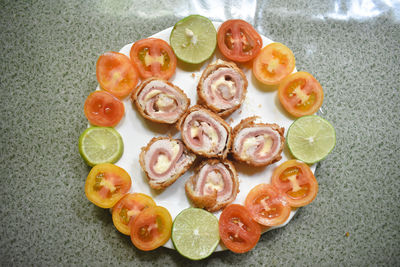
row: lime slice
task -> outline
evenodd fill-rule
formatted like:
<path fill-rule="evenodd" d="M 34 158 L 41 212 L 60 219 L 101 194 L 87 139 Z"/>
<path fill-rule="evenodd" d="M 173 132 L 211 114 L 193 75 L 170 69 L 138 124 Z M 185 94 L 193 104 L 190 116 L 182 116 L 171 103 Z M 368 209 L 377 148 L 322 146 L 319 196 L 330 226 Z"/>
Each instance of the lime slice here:
<path fill-rule="evenodd" d="M 315 115 L 301 117 L 292 123 L 287 134 L 287 142 L 289 149 L 294 157 L 306 163 L 311 164 L 319 161 L 326 157 L 331 152 L 335 145 L 336 141 L 336 135 L 333 127 L 327 120 Z"/>
<path fill-rule="evenodd" d="M 170 36 L 170 43 L 177 57 L 184 62 L 192 64 L 198 64 L 210 58 L 215 50 L 217 42 L 216 31 L 215 27 L 209 19 L 199 15 L 191 15 L 184 18 L 175 24 Z"/>
<path fill-rule="evenodd" d="M 218 219 L 212 214 L 202 209 L 194 208 L 189 208 L 184 210 L 179 214 L 178 214 L 173 223 L 171 239 L 177 251 L 182 255 L 192 260 L 199 260 L 208 257 L 216 248 L 219 243 L 220 238 L 219 235 L 219 230 Z"/>
<path fill-rule="evenodd" d="M 90 127 L 84 131 L 81 135 L 79 139 L 79 151 L 82 157 L 90 167 L 101 163 L 114 163 L 122 156 L 123 150 L 123 143 L 122 139 L 120 135 L 115 129 L 108 127 Z"/>

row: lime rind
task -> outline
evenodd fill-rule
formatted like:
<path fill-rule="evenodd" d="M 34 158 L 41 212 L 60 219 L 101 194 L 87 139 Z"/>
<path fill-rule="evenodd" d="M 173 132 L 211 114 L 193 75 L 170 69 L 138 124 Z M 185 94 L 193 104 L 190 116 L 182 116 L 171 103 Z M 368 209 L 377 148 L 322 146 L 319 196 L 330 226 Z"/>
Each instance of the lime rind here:
<path fill-rule="evenodd" d="M 98 164 L 105 163 L 114 163 L 118 161 L 121 157 L 123 153 L 123 142 L 122 138 L 118 132 L 114 128 L 108 127 L 103 127 L 93 126 L 86 129 L 81 135 L 79 139 L 79 150 L 80 154 L 86 163 L 90 166 L 94 166 Z"/>
<path fill-rule="evenodd" d="M 296 121 L 295 120 L 289 128 L 287 135 L 287 145 L 292 155 L 296 158 L 306 163 L 311 164 L 321 161 L 332 151 L 336 144 L 336 133 L 334 127 L 326 120 L 316 115 L 309 115 L 298 118 Z"/>
<path fill-rule="evenodd" d="M 170 37 L 170 44 L 177 58 L 184 62 L 192 64 L 199 64 L 205 61 L 211 57 L 216 49 L 217 41 L 217 32 L 212 22 L 207 18 L 200 15 L 190 15 L 177 22 L 172 29 Z"/>
<path fill-rule="evenodd" d="M 188 208 L 179 213 L 176 217 L 173 223 L 171 239 L 176 250 L 183 256 L 192 260 L 200 260 L 206 258 L 214 252 L 220 241 L 219 232 L 218 219 L 212 214 L 202 209 L 194 208 Z"/>

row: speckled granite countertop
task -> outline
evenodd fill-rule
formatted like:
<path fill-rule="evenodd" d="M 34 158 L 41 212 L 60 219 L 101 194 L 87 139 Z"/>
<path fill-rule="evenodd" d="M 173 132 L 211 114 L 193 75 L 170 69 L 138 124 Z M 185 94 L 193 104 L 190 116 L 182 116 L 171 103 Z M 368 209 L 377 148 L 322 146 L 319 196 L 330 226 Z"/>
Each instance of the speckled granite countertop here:
<path fill-rule="evenodd" d="M 197 265 L 278 265 L 295 266 L 318 265 L 400 265 L 400 93 L 400 5 L 398 1 L 355 0 L 351 1 L 289 1 L 249 1 L 245 4 L 233 0 L 217 6 L 213 1 L 148 1 L 70 1 L 1 1 L 0 17 L 1 157 L 1 208 L 0 253 L 1 265 L 91 265 L 95 266 L 114 265 L 182 265 L 190 263 L 175 251 L 164 248 L 145 253 L 134 248 L 129 240 L 114 230 L 110 215 L 87 201 L 82 189 L 89 170 L 80 157 L 77 148 L 78 137 L 88 124 L 81 109 L 85 98 L 96 87 L 95 64 L 98 56 L 104 51 L 119 50 L 123 45 L 148 36 L 174 24 L 181 18 L 192 13 L 199 13 L 219 22 L 229 18 L 243 18 L 255 25 L 258 31 L 273 40 L 283 42 L 295 52 L 298 70 L 311 71 L 324 87 L 325 97 L 322 116 L 333 123 L 337 132 L 337 145 L 332 154 L 317 166 L 316 176 L 319 182 L 320 190 L 317 198 L 311 205 L 301 209 L 286 227 L 264 234 L 256 248 L 245 255 L 236 255 L 228 251 L 216 253 Z"/>

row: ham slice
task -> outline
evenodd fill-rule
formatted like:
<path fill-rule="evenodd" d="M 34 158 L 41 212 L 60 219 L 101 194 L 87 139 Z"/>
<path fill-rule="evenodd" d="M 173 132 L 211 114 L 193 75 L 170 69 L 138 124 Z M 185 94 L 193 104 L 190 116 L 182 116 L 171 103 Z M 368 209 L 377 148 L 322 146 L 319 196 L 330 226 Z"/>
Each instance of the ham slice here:
<path fill-rule="evenodd" d="M 190 104 L 190 100 L 180 88 L 165 80 L 155 78 L 151 78 L 142 82 L 137 88 L 131 97 L 141 115 L 147 119 L 156 122 L 171 124 L 175 123 L 186 111 Z"/>
<path fill-rule="evenodd" d="M 234 201 L 239 191 L 239 185 L 236 170 L 233 164 L 227 160 L 222 161 L 214 159 L 203 161 L 201 165 L 197 168 L 195 174 L 185 183 L 185 189 L 188 197 L 189 197 L 196 207 L 203 208 L 211 212 L 218 211 Z"/>
<path fill-rule="evenodd" d="M 224 117 L 229 115 L 241 106 L 245 98 L 247 90 L 248 82 L 244 73 L 232 62 L 228 62 L 221 60 L 217 60 L 217 61 L 209 65 L 204 71 L 200 79 L 197 89 L 199 100 L 199 104 L 202 104 L 219 115 Z"/>
<path fill-rule="evenodd" d="M 186 146 L 193 152 L 199 155 L 210 158 L 213 157 L 226 158 L 231 142 L 231 128 L 224 120 L 214 113 L 197 105 L 190 108 L 180 121 L 178 127 L 181 131 L 182 139 Z"/>
<path fill-rule="evenodd" d="M 235 159 L 253 166 L 266 166 L 280 160 L 284 142 L 285 141 L 284 134 L 284 128 L 281 128 L 278 124 L 256 123 L 254 122 L 259 118 L 255 116 L 254 117 L 250 117 L 243 120 L 233 129 L 233 141 L 232 152 Z"/>
<path fill-rule="evenodd" d="M 181 140 L 164 137 L 153 137 L 147 146 L 142 148 L 139 159 L 141 167 L 146 174 L 148 178 L 149 185 L 154 189 L 163 189 L 167 187 L 177 180 L 181 175 L 189 169 L 196 157 L 194 154 L 188 151 Z"/>

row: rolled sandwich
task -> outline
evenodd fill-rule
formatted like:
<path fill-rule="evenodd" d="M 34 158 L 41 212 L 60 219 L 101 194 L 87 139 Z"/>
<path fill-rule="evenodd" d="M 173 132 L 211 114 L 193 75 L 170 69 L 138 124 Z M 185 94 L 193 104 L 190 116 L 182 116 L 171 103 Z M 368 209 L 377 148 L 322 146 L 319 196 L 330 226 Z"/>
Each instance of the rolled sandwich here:
<path fill-rule="evenodd" d="M 204 70 L 197 87 L 197 90 L 199 98 L 199 103 L 204 105 L 221 116 L 225 116 L 229 115 L 237 109 L 238 109 L 243 102 L 245 98 L 247 90 L 248 82 L 244 73 L 232 62 L 227 62 L 222 60 L 218 60 L 210 65 Z"/>
<path fill-rule="evenodd" d="M 196 170 L 195 174 L 186 182 L 185 189 L 188 197 L 189 197 L 196 207 L 203 208 L 211 212 L 219 210 L 234 201 L 239 191 L 239 186 L 237 174 L 234 165 L 228 160 L 221 161 L 216 159 L 209 159 L 211 160 L 203 161 L 202 163 Z"/>
<path fill-rule="evenodd" d="M 181 132 L 182 139 L 188 149 L 189 149 L 196 154 L 209 158 L 213 157 L 226 158 L 228 152 L 231 144 L 231 128 L 224 120 L 214 113 L 197 105 L 190 108 L 182 118 L 178 124 L 178 127 Z"/>
<path fill-rule="evenodd" d="M 233 139 L 232 152 L 235 159 L 253 166 L 265 166 L 271 164 L 280 160 L 284 142 L 285 141 L 284 134 L 284 129 L 276 124 L 259 123 L 255 123 L 255 120 L 259 117 L 256 116 L 250 117 L 243 120 L 233 129 Z"/>
<path fill-rule="evenodd" d="M 187 150 L 182 141 L 166 137 L 153 137 L 146 147 L 143 147 L 139 157 L 140 164 L 144 172 L 146 173 L 150 187 L 154 189 L 164 189 L 176 181 L 181 175 L 187 171 L 195 159 L 195 155 Z"/>
<path fill-rule="evenodd" d="M 141 115 L 147 119 L 156 122 L 171 124 L 175 123 L 186 111 L 190 104 L 190 100 L 180 88 L 165 80 L 155 78 L 151 78 L 142 82 L 136 89 L 131 98 Z"/>

